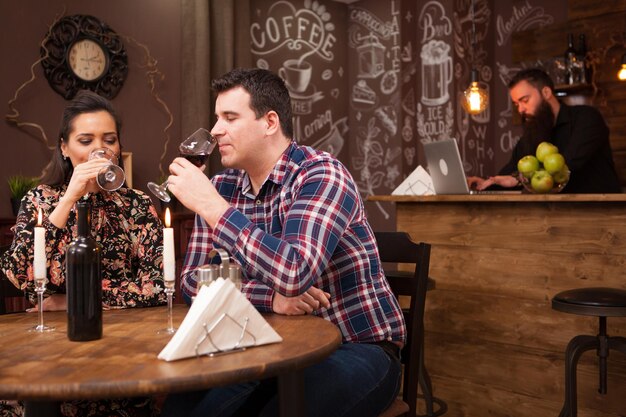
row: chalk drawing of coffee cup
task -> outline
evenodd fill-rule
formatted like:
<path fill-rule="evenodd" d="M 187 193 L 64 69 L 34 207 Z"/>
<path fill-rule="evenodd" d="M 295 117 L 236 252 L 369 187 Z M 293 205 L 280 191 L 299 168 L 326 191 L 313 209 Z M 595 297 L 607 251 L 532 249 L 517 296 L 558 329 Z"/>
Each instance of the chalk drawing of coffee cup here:
<path fill-rule="evenodd" d="M 278 71 L 279 75 L 285 82 L 290 91 L 298 93 L 303 93 L 309 85 L 311 79 L 312 67 L 310 63 L 306 61 L 301 61 L 297 59 L 289 59 L 284 62 L 282 67 Z"/>
<path fill-rule="evenodd" d="M 449 85 L 452 80 L 452 59 L 449 54 L 450 52 L 450 46 L 442 41 L 436 40 L 432 40 L 423 45 L 421 52 L 422 66 L 422 95 L 421 102 L 426 105 L 432 106 L 444 104 L 449 100 Z"/>

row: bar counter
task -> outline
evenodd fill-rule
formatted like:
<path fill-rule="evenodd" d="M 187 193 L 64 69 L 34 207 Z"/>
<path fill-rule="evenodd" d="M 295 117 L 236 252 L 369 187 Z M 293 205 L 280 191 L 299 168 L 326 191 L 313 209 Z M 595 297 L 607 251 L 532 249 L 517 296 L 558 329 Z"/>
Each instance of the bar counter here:
<path fill-rule="evenodd" d="M 434 394 L 449 404 L 448 417 L 482 415 L 528 417 L 558 415 L 564 398 L 564 352 L 569 339 L 578 334 L 598 334 L 598 318 L 560 313 L 551 309 L 551 296 L 563 290 L 582 287 L 599 286 L 626 288 L 626 194 L 567 195 L 485 194 L 479 195 L 403 196 L 371 196 L 368 201 L 395 202 L 397 210 L 397 230 L 409 232 L 414 240 L 432 243 L 430 276 L 436 280 L 436 289 L 428 292 L 426 306 L 426 364 L 433 380 Z M 578 404 L 580 416 L 607 417 L 623 416 L 626 411 L 626 357 L 618 352 L 611 352 L 608 361 L 608 395 L 598 395 L 598 376 L 595 351 L 583 354 L 578 367 Z M 608 318 L 608 335 L 626 337 L 626 318 Z"/>

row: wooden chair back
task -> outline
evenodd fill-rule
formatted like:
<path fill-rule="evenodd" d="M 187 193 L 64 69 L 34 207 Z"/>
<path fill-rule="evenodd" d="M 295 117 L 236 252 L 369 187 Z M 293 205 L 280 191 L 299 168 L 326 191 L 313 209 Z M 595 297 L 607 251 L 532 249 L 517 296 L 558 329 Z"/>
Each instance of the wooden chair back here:
<path fill-rule="evenodd" d="M 382 263 L 414 264 L 414 274 L 388 275 L 387 278 L 392 290 L 397 298 L 404 296 L 410 297 L 410 302 L 408 310 L 404 309 L 407 332 L 407 343 L 402 352 L 402 361 L 404 365 L 403 386 L 403 401 L 408 404 L 410 417 L 416 415 L 418 392 L 420 359 L 424 334 L 424 324 L 423 320 L 428 282 L 431 245 L 423 242 L 417 243 L 412 241 L 408 233 L 402 232 L 374 232 Z"/>

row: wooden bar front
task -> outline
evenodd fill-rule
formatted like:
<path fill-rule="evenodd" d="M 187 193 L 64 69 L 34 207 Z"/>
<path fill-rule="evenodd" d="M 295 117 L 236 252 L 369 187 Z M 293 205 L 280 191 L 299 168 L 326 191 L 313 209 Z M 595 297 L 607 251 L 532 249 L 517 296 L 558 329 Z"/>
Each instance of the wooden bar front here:
<path fill-rule="evenodd" d="M 561 313 L 551 309 L 551 297 L 562 290 L 591 286 L 626 287 L 626 195 L 559 195 L 479 195 L 414 197 L 410 196 L 373 196 L 370 201 L 394 201 L 397 207 L 397 230 L 409 232 L 413 239 L 432 244 L 430 275 L 436 280 L 436 289 L 428 292 L 426 306 L 426 363 L 432 379 L 435 394 L 449 404 L 448 417 L 464 416 L 521 417 L 558 416 L 564 397 L 564 352 L 569 339 L 578 334 L 598 334 L 598 318 Z M 598 373 L 595 351 L 582 355 L 578 369 L 579 416 L 614 417 L 626 415 L 626 356 L 611 350 L 608 361 L 608 395 L 598 395 Z M 626 336 L 626 318 L 608 318 L 609 336 Z"/>

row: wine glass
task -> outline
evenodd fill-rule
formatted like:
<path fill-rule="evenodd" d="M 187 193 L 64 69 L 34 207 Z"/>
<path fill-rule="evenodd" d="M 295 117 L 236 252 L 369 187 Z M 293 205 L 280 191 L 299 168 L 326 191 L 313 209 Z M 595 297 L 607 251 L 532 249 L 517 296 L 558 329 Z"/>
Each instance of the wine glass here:
<path fill-rule="evenodd" d="M 206 163 L 208 157 L 215 147 L 217 142 L 213 136 L 205 128 L 201 128 L 196 131 L 179 145 L 180 156 L 185 158 L 195 165 L 199 167 Z M 167 180 L 161 184 L 150 182 L 147 185 L 151 192 L 161 200 L 168 203 L 172 198 L 167 191 L 168 182 Z"/>
<path fill-rule="evenodd" d="M 97 175 L 96 180 L 100 188 L 107 191 L 114 191 L 120 188 L 125 183 L 125 174 L 123 169 L 118 165 L 118 157 L 110 148 L 96 148 L 91 151 L 89 155 L 89 160 L 100 158 L 107 159 L 110 163 L 99 171 Z"/>
<path fill-rule="evenodd" d="M 45 332 L 54 331 L 56 327 L 44 325 L 43 316 L 43 295 L 45 291 L 47 282 L 47 278 L 35 278 L 35 290 L 37 294 L 38 298 L 38 304 L 37 302 L 39 321 L 38 325 L 29 328 L 29 332 L 36 332 L 41 333 Z"/>

